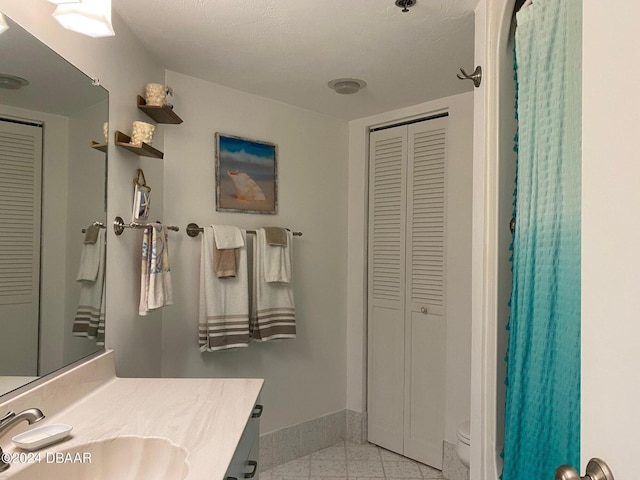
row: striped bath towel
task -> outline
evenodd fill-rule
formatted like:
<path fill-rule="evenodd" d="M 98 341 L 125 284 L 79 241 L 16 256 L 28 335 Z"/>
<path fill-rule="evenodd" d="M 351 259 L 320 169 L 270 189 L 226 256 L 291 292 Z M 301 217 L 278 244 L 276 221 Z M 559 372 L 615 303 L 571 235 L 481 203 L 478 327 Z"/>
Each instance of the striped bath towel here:
<path fill-rule="evenodd" d="M 202 236 L 200 276 L 199 327 L 199 345 L 201 351 L 214 351 L 248 346 L 249 338 L 249 296 L 247 262 L 247 253 L 244 247 L 239 249 L 239 260 L 235 277 L 218 278 L 214 270 L 214 234 L 212 225 L 204 228 Z M 246 240 L 246 232 L 242 229 L 241 234 L 244 242 Z"/>
<path fill-rule="evenodd" d="M 97 345 L 104 345 L 105 327 L 104 328 L 105 310 L 105 262 L 106 258 L 105 237 L 105 230 L 101 229 L 98 233 L 98 237 L 95 244 L 86 244 L 83 248 L 96 250 L 95 254 L 97 265 L 95 275 L 87 276 L 82 274 L 84 268 L 81 264 L 78 279 L 81 285 L 79 303 L 73 323 L 72 332 L 73 336 L 84 337 L 95 340 Z M 83 260 L 89 255 L 83 251 Z"/>
<path fill-rule="evenodd" d="M 252 336 L 254 340 L 261 341 L 296 337 L 296 319 L 292 276 L 288 277 L 289 282 L 273 282 L 265 276 L 265 259 L 267 255 L 267 249 L 282 249 L 281 252 L 288 257 L 286 263 L 290 265 L 292 250 L 292 233 L 287 230 L 287 246 L 272 246 L 267 244 L 265 230 L 261 228 L 256 230 L 256 240 L 254 244 L 253 266 L 254 278 L 254 293 L 253 297 L 254 303 L 252 310 Z"/>

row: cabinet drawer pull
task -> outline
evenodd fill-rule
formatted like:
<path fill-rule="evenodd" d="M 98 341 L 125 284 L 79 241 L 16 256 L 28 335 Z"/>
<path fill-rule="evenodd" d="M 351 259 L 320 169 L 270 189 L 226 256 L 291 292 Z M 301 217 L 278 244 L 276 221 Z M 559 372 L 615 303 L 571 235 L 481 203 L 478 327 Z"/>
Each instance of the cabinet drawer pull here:
<path fill-rule="evenodd" d="M 260 418 L 263 412 L 264 407 L 260 404 L 256 404 L 254 408 L 254 410 L 251 416 L 253 418 Z"/>
<path fill-rule="evenodd" d="M 252 467 L 252 471 L 250 473 L 246 473 L 244 474 L 244 478 L 253 478 L 257 472 L 258 462 L 256 461 L 249 460 L 247 463 L 248 466 Z"/>

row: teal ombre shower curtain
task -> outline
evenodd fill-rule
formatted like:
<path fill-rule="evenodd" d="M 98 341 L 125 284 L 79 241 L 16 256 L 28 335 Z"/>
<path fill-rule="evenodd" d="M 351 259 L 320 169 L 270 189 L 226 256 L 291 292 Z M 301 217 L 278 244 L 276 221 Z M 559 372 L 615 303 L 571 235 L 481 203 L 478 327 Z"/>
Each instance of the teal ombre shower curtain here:
<path fill-rule="evenodd" d="M 503 480 L 553 480 L 556 467 L 566 463 L 579 469 L 580 437 L 580 309 L 581 117 L 582 0 L 534 0 L 533 4 L 517 14 L 516 43 L 516 73 L 518 92 L 517 113 L 518 121 L 516 198 L 515 202 L 516 224 L 513 243 L 513 278 L 507 359 L 507 384 Z"/>

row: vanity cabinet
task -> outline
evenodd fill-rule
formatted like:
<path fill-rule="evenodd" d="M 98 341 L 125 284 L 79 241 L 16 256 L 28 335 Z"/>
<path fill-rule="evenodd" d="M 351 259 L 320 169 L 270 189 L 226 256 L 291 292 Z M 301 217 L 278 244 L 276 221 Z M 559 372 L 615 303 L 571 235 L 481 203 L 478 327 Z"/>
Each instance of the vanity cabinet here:
<path fill-rule="evenodd" d="M 259 426 L 263 408 L 261 404 L 257 403 L 254 408 L 251 416 L 245 428 L 225 476 L 225 480 L 239 480 L 251 478 L 257 480 L 259 477 Z"/>

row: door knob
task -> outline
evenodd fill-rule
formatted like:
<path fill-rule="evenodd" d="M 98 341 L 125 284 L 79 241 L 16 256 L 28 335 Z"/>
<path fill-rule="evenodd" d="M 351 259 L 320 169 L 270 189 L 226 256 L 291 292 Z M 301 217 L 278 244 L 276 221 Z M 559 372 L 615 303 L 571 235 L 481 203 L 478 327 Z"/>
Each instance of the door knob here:
<path fill-rule="evenodd" d="M 428 309 L 425 307 L 421 307 L 420 311 L 422 312 L 420 313 L 426 314 L 428 313 Z"/>
<path fill-rule="evenodd" d="M 606 462 L 598 458 L 592 458 L 588 463 L 586 469 L 586 473 L 584 477 L 581 477 L 577 471 L 572 467 L 568 465 L 562 465 L 556 469 L 555 476 L 555 480 L 614 480 L 614 477 Z"/>

